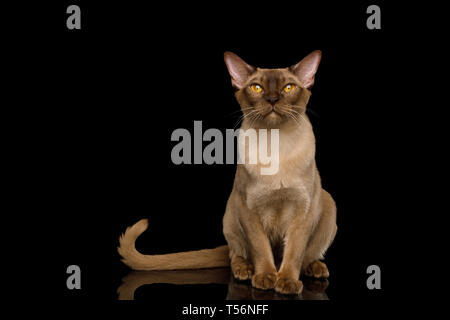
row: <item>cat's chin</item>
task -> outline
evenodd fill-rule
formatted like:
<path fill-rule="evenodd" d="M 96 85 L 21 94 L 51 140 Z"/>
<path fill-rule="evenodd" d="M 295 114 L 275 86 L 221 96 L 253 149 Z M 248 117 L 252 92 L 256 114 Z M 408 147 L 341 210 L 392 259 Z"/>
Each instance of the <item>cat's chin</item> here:
<path fill-rule="evenodd" d="M 263 120 L 265 124 L 271 127 L 280 125 L 283 121 L 284 123 L 284 118 L 279 114 L 276 112 L 273 111 L 271 112 L 265 116 Z"/>

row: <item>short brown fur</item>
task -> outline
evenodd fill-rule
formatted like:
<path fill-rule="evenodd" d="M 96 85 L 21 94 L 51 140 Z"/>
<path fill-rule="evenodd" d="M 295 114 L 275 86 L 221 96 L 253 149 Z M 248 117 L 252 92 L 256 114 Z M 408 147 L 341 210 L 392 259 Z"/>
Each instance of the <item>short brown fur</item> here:
<path fill-rule="evenodd" d="M 336 207 L 331 195 L 322 188 L 320 176 L 315 163 L 315 140 L 311 124 L 305 113 L 315 76 L 321 57 L 320 51 L 314 51 L 295 66 L 283 69 L 267 69 L 253 68 L 233 53 L 225 52 L 225 61 L 231 76 L 233 86 L 237 88 L 236 96 L 244 115 L 241 129 L 279 128 L 279 171 L 273 175 L 260 175 L 261 164 L 238 164 L 235 177 L 234 186 L 228 201 L 223 221 L 223 231 L 228 245 L 212 249 L 163 255 L 141 255 L 134 247 L 135 240 L 147 227 L 146 220 L 142 220 L 125 232 L 120 239 L 119 251 L 125 263 L 135 270 L 167 270 L 215 267 L 231 265 L 233 275 L 240 280 L 251 279 L 253 287 L 264 289 L 272 289 L 285 294 L 296 294 L 302 291 L 303 285 L 299 278 L 302 271 L 309 276 L 326 279 L 330 272 L 321 260 L 336 235 Z M 288 83 L 295 86 L 288 94 L 282 90 Z M 259 94 L 251 89 L 253 83 L 263 88 Z M 282 257 L 281 264 L 277 270 L 275 258 L 278 254 Z"/>

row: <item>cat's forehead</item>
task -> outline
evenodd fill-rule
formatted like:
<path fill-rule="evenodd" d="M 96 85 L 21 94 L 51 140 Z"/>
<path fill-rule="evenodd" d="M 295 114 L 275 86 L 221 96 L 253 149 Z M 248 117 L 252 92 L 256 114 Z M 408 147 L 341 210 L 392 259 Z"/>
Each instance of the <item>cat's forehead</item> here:
<path fill-rule="evenodd" d="M 255 72 L 249 77 L 249 82 L 271 82 L 276 80 L 277 83 L 294 82 L 296 81 L 296 77 L 288 68 L 272 69 L 261 68 L 257 68 Z"/>

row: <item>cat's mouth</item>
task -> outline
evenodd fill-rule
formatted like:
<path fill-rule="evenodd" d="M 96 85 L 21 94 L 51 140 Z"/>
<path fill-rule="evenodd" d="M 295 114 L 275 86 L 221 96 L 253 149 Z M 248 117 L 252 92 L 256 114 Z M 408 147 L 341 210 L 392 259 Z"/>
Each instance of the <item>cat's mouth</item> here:
<path fill-rule="evenodd" d="M 278 122 L 285 118 L 285 115 L 281 112 L 275 109 L 272 109 L 263 117 L 265 121 L 272 122 Z"/>
<path fill-rule="evenodd" d="M 264 118 L 269 117 L 273 117 L 282 116 L 282 114 L 273 107 L 272 107 L 264 114 L 263 115 Z"/>

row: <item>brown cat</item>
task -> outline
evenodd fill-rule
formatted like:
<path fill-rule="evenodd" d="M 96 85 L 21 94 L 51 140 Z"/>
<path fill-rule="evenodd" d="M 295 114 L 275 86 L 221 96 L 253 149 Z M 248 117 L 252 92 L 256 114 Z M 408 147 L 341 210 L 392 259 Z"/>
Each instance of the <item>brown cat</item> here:
<path fill-rule="evenodd" d="M 217 267 L 230 265 L 235 278 L 242 280 L 251 279 L 253 287 L 264 289 L 273 289 L 284 294 L 296 294 L 302 291 L 303 285 L 299 278 L 301 272 L 317 278 L 327 278 L 330 274 L 325 264 L 320 261 L 333 240 L 337 231 L 336 220 L 336 207 L 331 195 L 322 189 L 320 177 L 315 162 L 315 140 L 311 124 L 305 113 L 315 76 L 321 57 L 321 51 L 314 51 L 297 64 L 289 68 L 279 69 L 263 69 L 250 66 L 233 53 L 225 52 L 225 61 L 232 80 L 232 85 L 237 89 L 236 96 L 244 115 L 241 129 L 279 129 L 279 169 L 274 175 L 260 175 L 261 164 L 238 164 L 233 189 L 228 201 L 223 221 L 223 231 L 228 245 L 212 249 L 161 255 L 142 255 L 135 248 L 135 240 L 147 227 L 147 220 L 142 220 L 126 230 L 120 239 L 119 254 L 124 258 L 123 262 L 135 270 L 167 270 Z M 279 255 L 283 258 L 277 271 L 276 259 Z"/>

